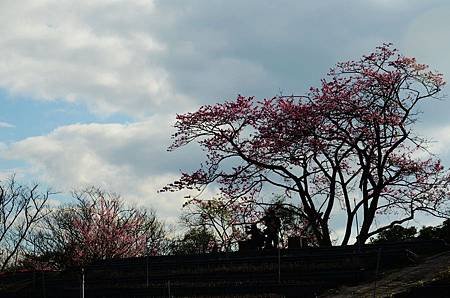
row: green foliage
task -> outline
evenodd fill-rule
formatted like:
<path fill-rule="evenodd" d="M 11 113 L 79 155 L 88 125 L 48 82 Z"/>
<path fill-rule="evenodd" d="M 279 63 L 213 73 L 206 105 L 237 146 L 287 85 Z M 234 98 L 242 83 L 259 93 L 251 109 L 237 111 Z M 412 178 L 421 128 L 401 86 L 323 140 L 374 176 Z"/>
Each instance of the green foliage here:
<path fill-rule="evenodd" d="M 441 225 L 435 226 L 423 226 L 418 233 L 416 227 L 405 228 L 399 225 L 394 225 L 394 226 L 379 233 L 376 238 L 372 238 L 371 241 L 372 244 L 389 242 L 402 241 L 410 239 L 427 240 L 433 240 L 440 239 L 450 243 L 450 219 L 446 219 Z"/>
<path fill-rule="evenodd" d="M 171 244 L 169 244 L 169 250 L 171 254 L 177 255 L 198 254 L 202 254 L 212 252 L 216 250 L 216 243 L 214 235 L 206 229 L 196 228 L 190 228 L 181 238 L 173 240 Z"/>
<path fill-rule="evenodd" d="M 434 227 L 430 226 L 424 226 L 419 232 L 418 239 L 426 240 L 439 239 L 445 240 L 446 242 L 450 244 L 450 219 L 448 219 L 444 221 L 442 225 Z"/>
<path fill-rule="evenodd" d="M 402 241 L 410 239 L 413 239 L 417 233 L 417 229 L 415 227 L 405 228 L 399 225 L 394 225 L 394 226 L 379 233 L 376 238 L 372 239 L 371 238 L 371 243 L 375 244 L 380 243 L 391 242 Z"/>
<path fill-rule="evenodd" d="M 309 246 L 317 246 L 317 242 L 314 236 L 308 229 L 308 223 L 302 209 L 292 205 L 287 201 L 286 197 L 282 196 L 276 196 L 270 206 L 275 210 L 276 214 L 281 221 L 280 234 L 281 244 L 283 247 L 287 247 L 289 237 L 302 237 L 304 245 Z"/>

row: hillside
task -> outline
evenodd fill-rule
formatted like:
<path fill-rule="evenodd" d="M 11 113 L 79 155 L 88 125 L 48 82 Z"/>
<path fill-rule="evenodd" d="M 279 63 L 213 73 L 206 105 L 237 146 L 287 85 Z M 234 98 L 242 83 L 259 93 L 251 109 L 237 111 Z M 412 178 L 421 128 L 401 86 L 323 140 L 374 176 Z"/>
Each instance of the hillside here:
<path fill-rule="evenodd" d="M 381 272 L 380 278 L 374 281 L 351 287 L 345 287 L 331 291 L 319 297 L 325 298 L 364 297 L 374 297 L 374 292 L 376 297 L 450 297 L 450 252 L 447 251 L 427 258 L 423 260 L 419 260 L 418 264 L 399 269 Z"/>

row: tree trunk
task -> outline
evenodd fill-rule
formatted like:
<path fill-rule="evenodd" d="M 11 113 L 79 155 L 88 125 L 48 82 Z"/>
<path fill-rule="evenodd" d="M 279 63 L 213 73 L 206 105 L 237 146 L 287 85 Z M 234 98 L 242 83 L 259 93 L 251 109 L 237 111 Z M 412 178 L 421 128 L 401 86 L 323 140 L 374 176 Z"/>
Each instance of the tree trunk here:
<path fill-rule="evenodd" d="M 343 246 L 347 245 L 351 235 L 352 229 L 353 220 L 354 216 L 352 213 L 348 213 L 350 214 L 347 214 L 347 219 L 346 228 L 345 232 L 344 237 L 341 244 Z"/>
<path fill-rule="evenodd" d="M 327 222 L 322 222 L 321 225 L 321 229 L 322 233 L 321 237 L 319 241 L 319 246 L 322 247 L 328 247 L 332 246 L 329 230 Z"/>

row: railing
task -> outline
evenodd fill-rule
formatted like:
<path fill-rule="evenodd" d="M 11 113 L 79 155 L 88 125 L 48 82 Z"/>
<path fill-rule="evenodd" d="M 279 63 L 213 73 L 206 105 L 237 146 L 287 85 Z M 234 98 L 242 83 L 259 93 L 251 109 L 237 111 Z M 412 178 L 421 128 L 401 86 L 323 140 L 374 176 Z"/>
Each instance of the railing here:
<path fill-rule="evenodd" d="M 223 294 L 236 295 L 272 293 L 296 297 L 301 290 L 304 297 L 312 296 L 322 290 L 344 284 L 354 284 L 374 277 L 377 271 L 388 268 L 410 264 L 422 255 L 448 250 L 448 246 L 443 241 L 413 241 L 400 243 L 373 245 L 320 248 L 311 248 L 265 251 L 225 253 L 215 253 L 204 255 L 174 256 L 164 256 L 120 259 L 97 262 L 85 267 L 85 285 L 86 297 L 165 297 L 169 295 L 214 295 Z M 81 268 L 73 268 L 64 272 L 28 272 L 16 273 L 0 276 L 0 297 L 80 297 L 81 277 Z M 415 255 L 415 260 L 411 260 L 411 254 Z M 16 291 L 13 296 L 12 290 Z"/>

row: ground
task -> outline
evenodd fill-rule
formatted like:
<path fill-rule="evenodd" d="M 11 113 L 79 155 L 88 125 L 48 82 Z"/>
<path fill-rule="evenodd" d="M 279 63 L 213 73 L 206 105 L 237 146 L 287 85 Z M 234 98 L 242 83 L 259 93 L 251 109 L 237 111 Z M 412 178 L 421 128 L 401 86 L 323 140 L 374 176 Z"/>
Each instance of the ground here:
<path fill-rule="evenodd" d="M 417 265 L 407 267 L 382 273 L 378 280 L 350 287 L 343 287 L 339 289 L 330 291 L 319 297 L 333 297 L 337 298 L 344 297 L 420 297 L 420 294 L 417 294 L 421 288 L 428 288 L 427 297 L 450 297 L 450 266 L 450 252 L 447 251 L 427 258 L 423 260 L 419 260 Z"/>

